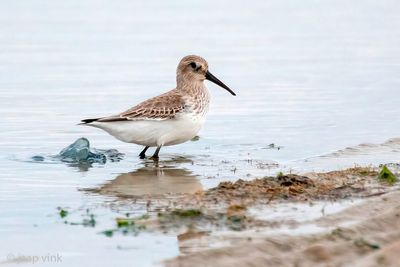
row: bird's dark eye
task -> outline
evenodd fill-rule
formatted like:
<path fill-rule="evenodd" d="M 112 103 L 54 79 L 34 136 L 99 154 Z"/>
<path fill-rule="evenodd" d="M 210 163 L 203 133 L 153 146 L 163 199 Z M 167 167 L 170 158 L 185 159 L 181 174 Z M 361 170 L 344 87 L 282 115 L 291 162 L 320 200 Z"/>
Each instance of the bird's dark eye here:
<path fill-rule="evenodd" d="M 195 62 L 191 62 L 189 65 L 190 65 L 194 70 L 197 66 Z"/>

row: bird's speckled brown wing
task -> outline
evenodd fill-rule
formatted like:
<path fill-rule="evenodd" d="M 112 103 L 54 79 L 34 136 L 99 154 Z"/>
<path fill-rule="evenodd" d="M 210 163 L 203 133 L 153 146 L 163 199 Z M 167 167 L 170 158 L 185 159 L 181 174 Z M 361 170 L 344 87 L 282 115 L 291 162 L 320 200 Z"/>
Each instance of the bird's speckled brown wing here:
<path fill-rule="evenodd" d="M 109 117 L 102 118 L 96 121 L 103 122 L 119 121 L 128 120 L 164 120 L 173 118 L 179 113 L 184 111 L 185 107 L 185 103 L 183 99 L 181 94 L 175 90 L 166 93 L 147 100 L 123 112 L 118 115 Z"/>

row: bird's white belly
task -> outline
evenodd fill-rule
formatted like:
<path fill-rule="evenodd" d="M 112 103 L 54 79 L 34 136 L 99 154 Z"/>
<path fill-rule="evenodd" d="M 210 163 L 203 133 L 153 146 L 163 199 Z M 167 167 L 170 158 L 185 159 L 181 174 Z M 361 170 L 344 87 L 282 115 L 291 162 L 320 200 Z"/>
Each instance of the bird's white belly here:
<path fill-rule="evenodd" d="M 104 130 L 116 138 L 122 141 L 147 146 L 166 146 L 179 144 L 187 141 L 193 138 L 199 131 L 204 123 L 205 117 L 204 115 L 191 113 L 184 113 L 173 119 L 161 120 L 148 120 L 105 122 L 92 122 L 90 125 Z"/>

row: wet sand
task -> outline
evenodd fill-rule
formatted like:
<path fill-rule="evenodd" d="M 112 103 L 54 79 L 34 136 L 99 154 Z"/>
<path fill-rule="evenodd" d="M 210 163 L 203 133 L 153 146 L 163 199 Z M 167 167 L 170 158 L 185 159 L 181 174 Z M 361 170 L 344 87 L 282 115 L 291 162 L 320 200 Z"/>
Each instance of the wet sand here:
<path fill-rule="evenodd" d="M 222 248 L 202 250 L 190 253 L 165 262 L 165 266 L 295 266 L 398 266 L 398 252 L 400 248 L 400 192 L 396 191 L 372 198 L 334 214 L 319 217 L 307 223 L 313 223 L 322 227 L 335 226 L 335 229 L 315 234 L 300 234 L 294 235 L 276 234 L 267 231 L 249 232 L 243 232 L 238 235 L 227 235 L 222 237 L 230 241 L 230 245 Z"/>
<path fill-rule="evenodd" d="M 396 188 L 379 183 L 376 178 L 378 173 L 372 168 L 352 168 L 347 170 L 324 173 L 315 173 L 304 176 L 294 175 L 276 177 L 275 181 L 259 179 L 251 182 L 222 183 L 217 187 L 204 192 L 196 199 L 198 207 L 205 215 L 213 207 L 212 203 L 228 203 L 227 216 L 242 216 L 244 225 L 240 232 L 224 232 L 217 234 L 205 231 L 191 230 L 178 236 L 180 246 L 181 256 L 165 261 L 165 266 L 330 266 L 398 266 L 397 254 L 400 248 L 400 193 Z M 329 211 L 326 200 L 338 202 L 342 209 Z M 320 215 L 306 216 L 313 206 L 321 209 Z M 263 211 L 274 208 L 273 217 L 266 215 Z M 264 197 L 267 195 L 280 196 L 273 199 Z M 281 209 L 286 207 L 290 207 L 285 214 Z M 232 206 L 232 200 L 242 205 Z M 193 201 L 184 201 L 185 205 L 190 202 L 194 209 Z M 258 208 L 251 211 L 250 205 Z M 276 213 L 281 213 L 282 217 L 276 217 Z"/>

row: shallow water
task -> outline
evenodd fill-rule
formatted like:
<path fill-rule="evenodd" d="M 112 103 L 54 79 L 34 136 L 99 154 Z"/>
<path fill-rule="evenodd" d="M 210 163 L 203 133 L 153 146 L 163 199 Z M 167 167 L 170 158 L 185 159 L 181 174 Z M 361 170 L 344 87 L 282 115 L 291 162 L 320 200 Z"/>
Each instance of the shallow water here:
<path fill-rule="evenodd" d="M 331 154 L 338 150 L 364 143 L 382 144 L 387 139 L 399 136 L 400 35 L 399 4 L 395 1 L 363 1 L 362 6 L 356 1 L 333 1 L 329 3 L 310 1 L 262 1 L 253 3 L 236 1 L 194 1 L 186 3 L 176 1 L 144 3 L 129 1 L 99 2 L 93 1 L 3 1 L 0 5 L 0 147 L 0 232 L 0 263 L 9 255 L 41 255 L 61 253 L 66 266 L 91 265 L 106 266 L 112 263 L 149 265 L 179 254 L 176 236 L 148 234 L 131 237 L 120 236 L 109 238 L 97 234 L 112 224 L 115 212 L 101 206 L 118 194 L 192 191 L 213 186 L 224 180 L 247 179 L 291 169 L 302 171 L 330 169 L 358 164 L 397 162 L 398 154 L 393 149 L 369 148 L 345 157 Z M 97 129 L 76 126 L 80 119 L 115 114 L 140 101 L 174 87 L 176 65 L 181 57 L 192 53 L 199 54 L 209 61 L 211 71 L 239 95 L 234 97 L 213 85 L 209 85 L 213 98 L 208 119 L 198 141 L 162 149 L 160 165 L 137 159 L 140 147 L 121 143 Z M 123 161 L 89 165 L 31 163 L 29 159 L 35 155 L 54 155 L 81 136 L 87 137 L 93 146 L 100 149 L 115 148 L 126 155 Z M 57 206 L 68 207 L 73 210 L 95 209 L 100 224 L 93 228 L 64 225 L 57 214 Z M 104 194 L 91 194 L 83 189 L 100 188 Z M 269 148 L 272 143 L 283 148 L 279 149 Z"/>

